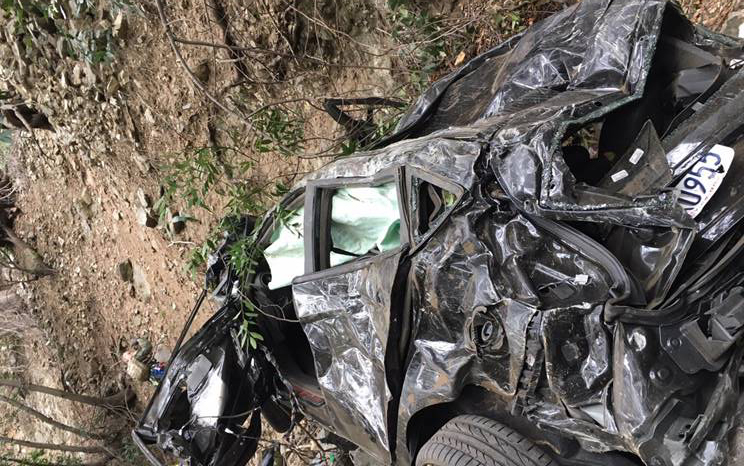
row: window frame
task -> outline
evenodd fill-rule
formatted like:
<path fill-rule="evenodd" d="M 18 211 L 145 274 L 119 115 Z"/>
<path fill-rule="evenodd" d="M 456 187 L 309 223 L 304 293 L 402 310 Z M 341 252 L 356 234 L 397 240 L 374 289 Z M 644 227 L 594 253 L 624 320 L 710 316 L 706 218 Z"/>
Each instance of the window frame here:
<path fill-rule="evenodd" d="M 382 171 L 372 176 L 366 177 L 349 177 L 308 181 L 305 192 L 305 215 L 304 219 L 305 231 L 305 273 L 301 276 L 296 277 L 293 283 L 300 283 L 326 276 L 334 276 L 361 268 L 372 261 L 398 253 L 409 246 L 409 233 L 404 186 L 405 175 L 403 167 L 394 167 Z M 323 262 L 321 255 L 331 251 L 326 249 L 330 243 L 330 219 L 332 194 L 336 189 L 351 187 L 372 187 L 382 185 L 390 182 L 395 182 L 400 220 L 400 235 L 401 245 L 394 249 L 373 256 L 357 258 L 345 263 L 330 267 L 322 268 Z"/>
<path fill-rule="evenodd" d="M 407 169 L 405 175 L 405 190 L 407 193 L 406 205 L 407 209 L 410 213 L 410 218 L 408 223 L 412 249 L 416 249 L 424 243 L 443 225 L 453 212 L 460 204 L 466 190 L 458 184 L 448 179 L 438 175 L 433 174 L 419 168 L 413 167 Z M 456 196 L 455 203 L 439 218 L 435 224 L 429 225 L 429 229 L 425 232 L 421 234 L 418 233 L 419 225 L 419 219 L 417 206 L 419 194 L 415 188 L 414 183 L 415 178 L 436 186 L 451 193 Z"/>

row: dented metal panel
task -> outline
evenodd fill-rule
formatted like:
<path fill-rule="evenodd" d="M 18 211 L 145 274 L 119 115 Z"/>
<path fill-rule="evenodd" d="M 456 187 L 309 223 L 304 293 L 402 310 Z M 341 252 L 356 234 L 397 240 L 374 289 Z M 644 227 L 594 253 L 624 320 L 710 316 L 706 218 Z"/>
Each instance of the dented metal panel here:
<path fill-rule="evenodd" d="M 388 440 L 388 405 L 391 395 L 387 385 L 385 354 L 388 338 L 391 309 L 391 294 L 400 255 L 400 251 L 394 251 L 379 259 L 353 265 L 336 274 L 307 279 L 292 286 L 297 315 L 310 343 L 314 358 L 318 382 L 326 402 L 325 410 L 335 432 L 361 446 L 382 461 L 391 461 Z"/>

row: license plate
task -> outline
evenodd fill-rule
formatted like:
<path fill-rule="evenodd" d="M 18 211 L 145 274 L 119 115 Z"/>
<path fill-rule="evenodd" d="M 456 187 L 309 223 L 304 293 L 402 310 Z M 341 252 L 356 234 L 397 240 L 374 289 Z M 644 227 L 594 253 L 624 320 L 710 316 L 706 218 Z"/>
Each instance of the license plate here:
<path fill-rule="evenodd" d="M 679 193 L 679 203 L 684 207 L 688 214 L 694 218 L 699 215 L 721 185 L 723 180 L 731 165 L 735 152 L 733 148 L 721 145 L 716 145 L 688 171 L 676 186 Z"/>

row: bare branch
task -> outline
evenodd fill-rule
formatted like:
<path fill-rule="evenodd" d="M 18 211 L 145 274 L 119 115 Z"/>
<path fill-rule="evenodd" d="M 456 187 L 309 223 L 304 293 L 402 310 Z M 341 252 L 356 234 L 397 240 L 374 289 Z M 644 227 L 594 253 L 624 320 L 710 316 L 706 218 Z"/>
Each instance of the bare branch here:
<path fill-rule="evenodd" d="M 18 380 L 0 379 L 0 386 L 5 386 L 19 388 L 25 390 L 38 392 L 80 403 L 111 409 L 126 408 L 128 402 L 133 396 L 133 392 L 128 388 L 116 395 L 103 398 L 77 394 L 44 386 L 26 383 Z"/>
<path fill-rule="evenodd" d="M 69 445 L 46 443 L 34 442 L 18 439 L 8 437 L 0 436 L 0 444 L 5 443 L 13 444 L 26 447 L 47 450 L 61 451 L 82 453 L 103 454 L 108 454 L 108 452 L 105 448 L 98 446 L 93 446 Z"/>
<path fill-rule="evenodd" d="M 167 37 L 173 50 L 178 62 L 187 73 L 196 87 L 211 101 L 219 108 L 227 113 L 232 114 L 242 119 L 245 117 L 242 114 L 225 106 L 217 99 L 209 93 L 202 83 L 187 64 L 183 58 L 177 45 L 165 15 L 163 1 L 161 0 L 156 0 L 156 4 L 159 16 Z"/>
<path fill-rule="evenodd" d="M 173 36 L 174 42 L 180 43 L 186 45 L 200 46 L 225 49 L 235 51 L 241 51 L 270 54 L 282 57 L 310 61 L 317 64 L 329 67 L 370 69 L 377 70 L 393 71 L 396 68 L 366 65 L 353 65 L 332 63 L 309 55 L 294 55 L 268 49 L 252 47 L 232 46 L 201 41 L 183 39 Z"/>
<path fill-rule="evenodd" d="M 17 464 L 31 466 L 38 466 L 39 463 L 36 461 L 32 461 L 21 459 L 6 457 L 0 457 L 0 463 L 4 462 Z M 81 464 L 81 466 L 103 466 L 107 464 L 110 458 L 107 456 L 100 460 L 94 462 Z M 44 466 L 67 466 L 63 463 L 49 462 L 44 461 Z"/>
<path fill-rule="evenodd" d="M 74 434 L 83 437 L 97 440 L 101 440 L 103 437 L 98 434 L 91 433 L 79 428 L 73 427 L 55 420 L 32 408 L 11 398 L 1 395 L 0 396 L 0 401 L 3 401 L 20 410 L 25 412 L 34 417 L 54 427 Z"/>

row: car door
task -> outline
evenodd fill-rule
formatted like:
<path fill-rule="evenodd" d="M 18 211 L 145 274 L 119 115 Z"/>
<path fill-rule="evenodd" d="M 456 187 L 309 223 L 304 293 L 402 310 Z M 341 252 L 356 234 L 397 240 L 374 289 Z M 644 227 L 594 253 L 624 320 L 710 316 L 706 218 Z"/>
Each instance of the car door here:
<path fill-rule="evenodd" d="M 305 205 L 305 275 L 293 280 L 293 297 L 296 311 L 313 353 L 318 382 L 325 401 L 325 418 L 334 432 L 355 443 L 383 462 L 390 462 L 389 412 L 397 406 L 394 393 L 387 380 L 388 361 L 393 354 L 397 357 L 398 322 L 400 286 L 399 267 L 408 245 L 408 230 L 403 207 L 402 168 L 381 173 L 371 178 L 344 178 L 308 182 Z M 391 424 L 395 425 L 394 414 Z"/>

